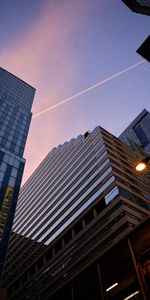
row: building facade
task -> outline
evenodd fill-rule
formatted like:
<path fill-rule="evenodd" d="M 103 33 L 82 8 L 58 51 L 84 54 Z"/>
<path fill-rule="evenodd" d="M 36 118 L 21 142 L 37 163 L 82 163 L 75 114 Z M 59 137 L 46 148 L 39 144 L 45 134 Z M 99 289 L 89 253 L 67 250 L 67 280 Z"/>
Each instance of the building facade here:
<path fill-rule="evenodd" d="M 96 263 L 100 258 L 103 263 L 103 256 L 125 238 L 137 226 L 149 217 L 150 188 L 149 183 L 150 176 L 146 174 L 137 174 L 134 167 L 137 161 L 141 156 L 139 152 L 135 152 L 127 145 L 101 127 L 96 127 L 92 132 L 88 132 L 57 147 L 52 149 L 22 188 L 19 196 L 13 230 L 2 283 L 3 288 L 7 288 L 7 299 L 14 300 L 23 300 L 27 299 L 46 300 L 62 299 L 73 300 L 86 299 L 90 300 L 107 299 L 123 299 L 138 290 L 139 299 L 142 299 L 143 285 L 136 276 L 130 257 L 128 264 L 124 261 L 124 267 L 128 267 L 122 274 L 116 273 L 116 279 L 119 284 L 114 294 L 107 294 L 106 290 L 113 284 L 112 277 L 105 273 L 108 281 L 102 282 L 100 273 L 101 265 Z M 83 274 L 93 274 L 90 282 L 89 278 L 81 286 L 79 273 L 92 267 L 93 273 L 88 272 Z M 100 289 L 94 293 L 94 284 L 97 284 L 97 274 L 99 274 Z M 132 269 L 130 280 L 128 280 L 128 272 Z M 110 274 L 114 274 L 110 264 L 109 265 Z M 102 267 L 104 273 L 105 266 Z M 126 245 L 124 249 L 126 254 Z M 87 286 L 91 287 L 90 291 Z"/>
<path fill-rule="evenodd" d="M 131 123 L 122 133 L 119 137 L 121 140 L 131 146 L 135 144 L 134 143 L 136 144 L 144 150 L 149 153 L 150 153 L 150 114 L 145 108 Z"/>
<path fill-rule="evenodd" d="M 122 0 L 122 2 L 123 2 L 134 12 L 146 15 L 150 15 L 150 0 Z"/>
<path fill-rule="evenodd" d="M 0 275 L 1 275 L 7 249 L 8 243 L 16 206 L 23 172 L 25 161 L 23 157 L 23 154 L 28 132 L 32 114 L 31 113 L 31 108 L 35 91 L 35 89 L 17 77 L 0 67 Z"/>

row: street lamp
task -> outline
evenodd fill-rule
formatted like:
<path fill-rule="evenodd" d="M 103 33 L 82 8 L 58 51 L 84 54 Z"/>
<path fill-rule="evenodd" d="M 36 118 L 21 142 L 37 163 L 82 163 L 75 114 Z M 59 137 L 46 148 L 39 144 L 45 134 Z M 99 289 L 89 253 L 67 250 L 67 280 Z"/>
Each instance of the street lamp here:
<path fill-rule="evenodd" d="M 150 160 L 150 156 L 147 156 L 147 157 L 137 163 L 136 168 L 137 171 L 140 172 L 144 171 L 147 167 L 148 164 Z"/>

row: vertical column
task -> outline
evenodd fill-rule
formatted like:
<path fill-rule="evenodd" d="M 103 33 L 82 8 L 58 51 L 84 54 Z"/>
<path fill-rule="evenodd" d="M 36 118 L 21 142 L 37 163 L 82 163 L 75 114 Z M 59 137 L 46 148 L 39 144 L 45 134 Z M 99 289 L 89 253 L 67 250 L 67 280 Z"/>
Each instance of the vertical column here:
<path fill-rule="evenodd" d="M 73 281 L 71 284 L 71 300 L 74 300 L 74 290 Z"/>
<path fill-rule="evenodd" d="M 97 270 L 98 274 L 99 286 L 101 298 L 100 297 L 101 300 L 105 300 L 104 292 L 103 288 L 102 279 L 100 267 L 99 262 L 97 262 Z"/>
<path fill-rule="evenodd" d="M 137 277 L 141 291 L 141 292 L 143 299 L 144 300 L 148 300 L 146 295 L 145 292 L 144 286 L 140 275 L 139 271 L 137 267 L 135 256 L 133 250 L 130 239 L 127 240 L 129 249 L 131 256 L 134 267 Z"/>

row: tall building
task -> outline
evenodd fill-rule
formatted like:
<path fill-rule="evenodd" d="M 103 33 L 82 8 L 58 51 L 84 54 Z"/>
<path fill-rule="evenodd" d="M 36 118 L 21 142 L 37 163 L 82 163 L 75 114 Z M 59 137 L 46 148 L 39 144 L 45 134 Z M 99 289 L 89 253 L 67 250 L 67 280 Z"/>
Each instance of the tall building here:
<path fill-rule="evenodd" d="M 7 299 L 12 300 L 56 300 L 60 299 L 75 300 L 85 299 L 89 300 L 112 299 L 116 300 L 125 299 L 132 294 L 138 294 L 138 299 L 142 299 L 142 295 L 146 293 L 143 280 L 147 281 L 144 272 L 142 278 L 137 276 L 133 262 L 133 251 L 129 235 L 138 225 L 148 218 L 149 214 L 150 189 L 149 182 L 150 177 L 147 173 L 137 174 L 134 167 L 137 160 L 142 156 L 134 151 L 127 145 L 101 127 L 96 127 L 92 132 L 88 132 L 52 149 L 22 188 L 19 197 L 7 259 L 2 284 L 3 288 L 7 288 Z M 142 245 L 140 249 L 142 257 L 149 240 Z M 115 283 L 115 288 L 112 293 L 109 288 Z"/>
<path fill-rule="evenodd" d="M 140 13 L 146 15 L 150 15 L 150 0 L 122 0 L 122 2 L 124 2 L 133 12 Z"/>
<path fill-rule="evenodd" d="M 122 133 L 119 138 L 124 142 L 132 146 L 134 143 L 141 147 L 145 151 L 150 153 L 150 114 L 145 108 L 131 123 Z"/>
<path fill-rule="evenodd" d="M 150 62 L 150 35 L 149 35 L 139 48 L 138 48 L 136 52 L 139 54 L 145 59 L 149 62 Z"/>
<path fill-rule="evenodd" d="M 150 16 L 150 0 L 122 0 L 122 2 L 123 2 L 134 12 L 142 14 L 149 16 Z M 146 37 L 148 38 L 142 43 L 142 45 L 135 51 L 139 54 L 149 62 L 150 62 L 150 36 Z"/>
<path fill-rule="evenodd" d="M 25 161 L 23 157 L 23 154 L 28 132 L 32 114 L 31 113 L 31 108 L 35 91 L 35 89 L 17 77 L 0 67 L 0 277 L 2 272 L 4 262 L 10 233 L 14 216 L 19 191 L 24 167 Z"/>

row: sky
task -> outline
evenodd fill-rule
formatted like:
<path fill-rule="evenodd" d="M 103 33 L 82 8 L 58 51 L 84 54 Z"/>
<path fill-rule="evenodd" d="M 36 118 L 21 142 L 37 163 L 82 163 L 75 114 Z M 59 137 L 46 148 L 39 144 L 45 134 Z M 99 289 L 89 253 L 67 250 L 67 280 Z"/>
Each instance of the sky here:
<path fill-rule="evenodd" d="M 26 165 L 23 178 L 23 184 L 51 149 L 89 130 L 93 130 L 96 126 L 100 125 L 117 137 L 144 108 L 150 111 L 150 65 L 136 53 L 137 49 L 149 35 L 150 17 L 133 13 L 119 0 L 9 0 L 0 0 L 0 66 L 6 69 L 36 88 L 36 92 L 32 109 L 33 115 L 25 151 Z"/>

